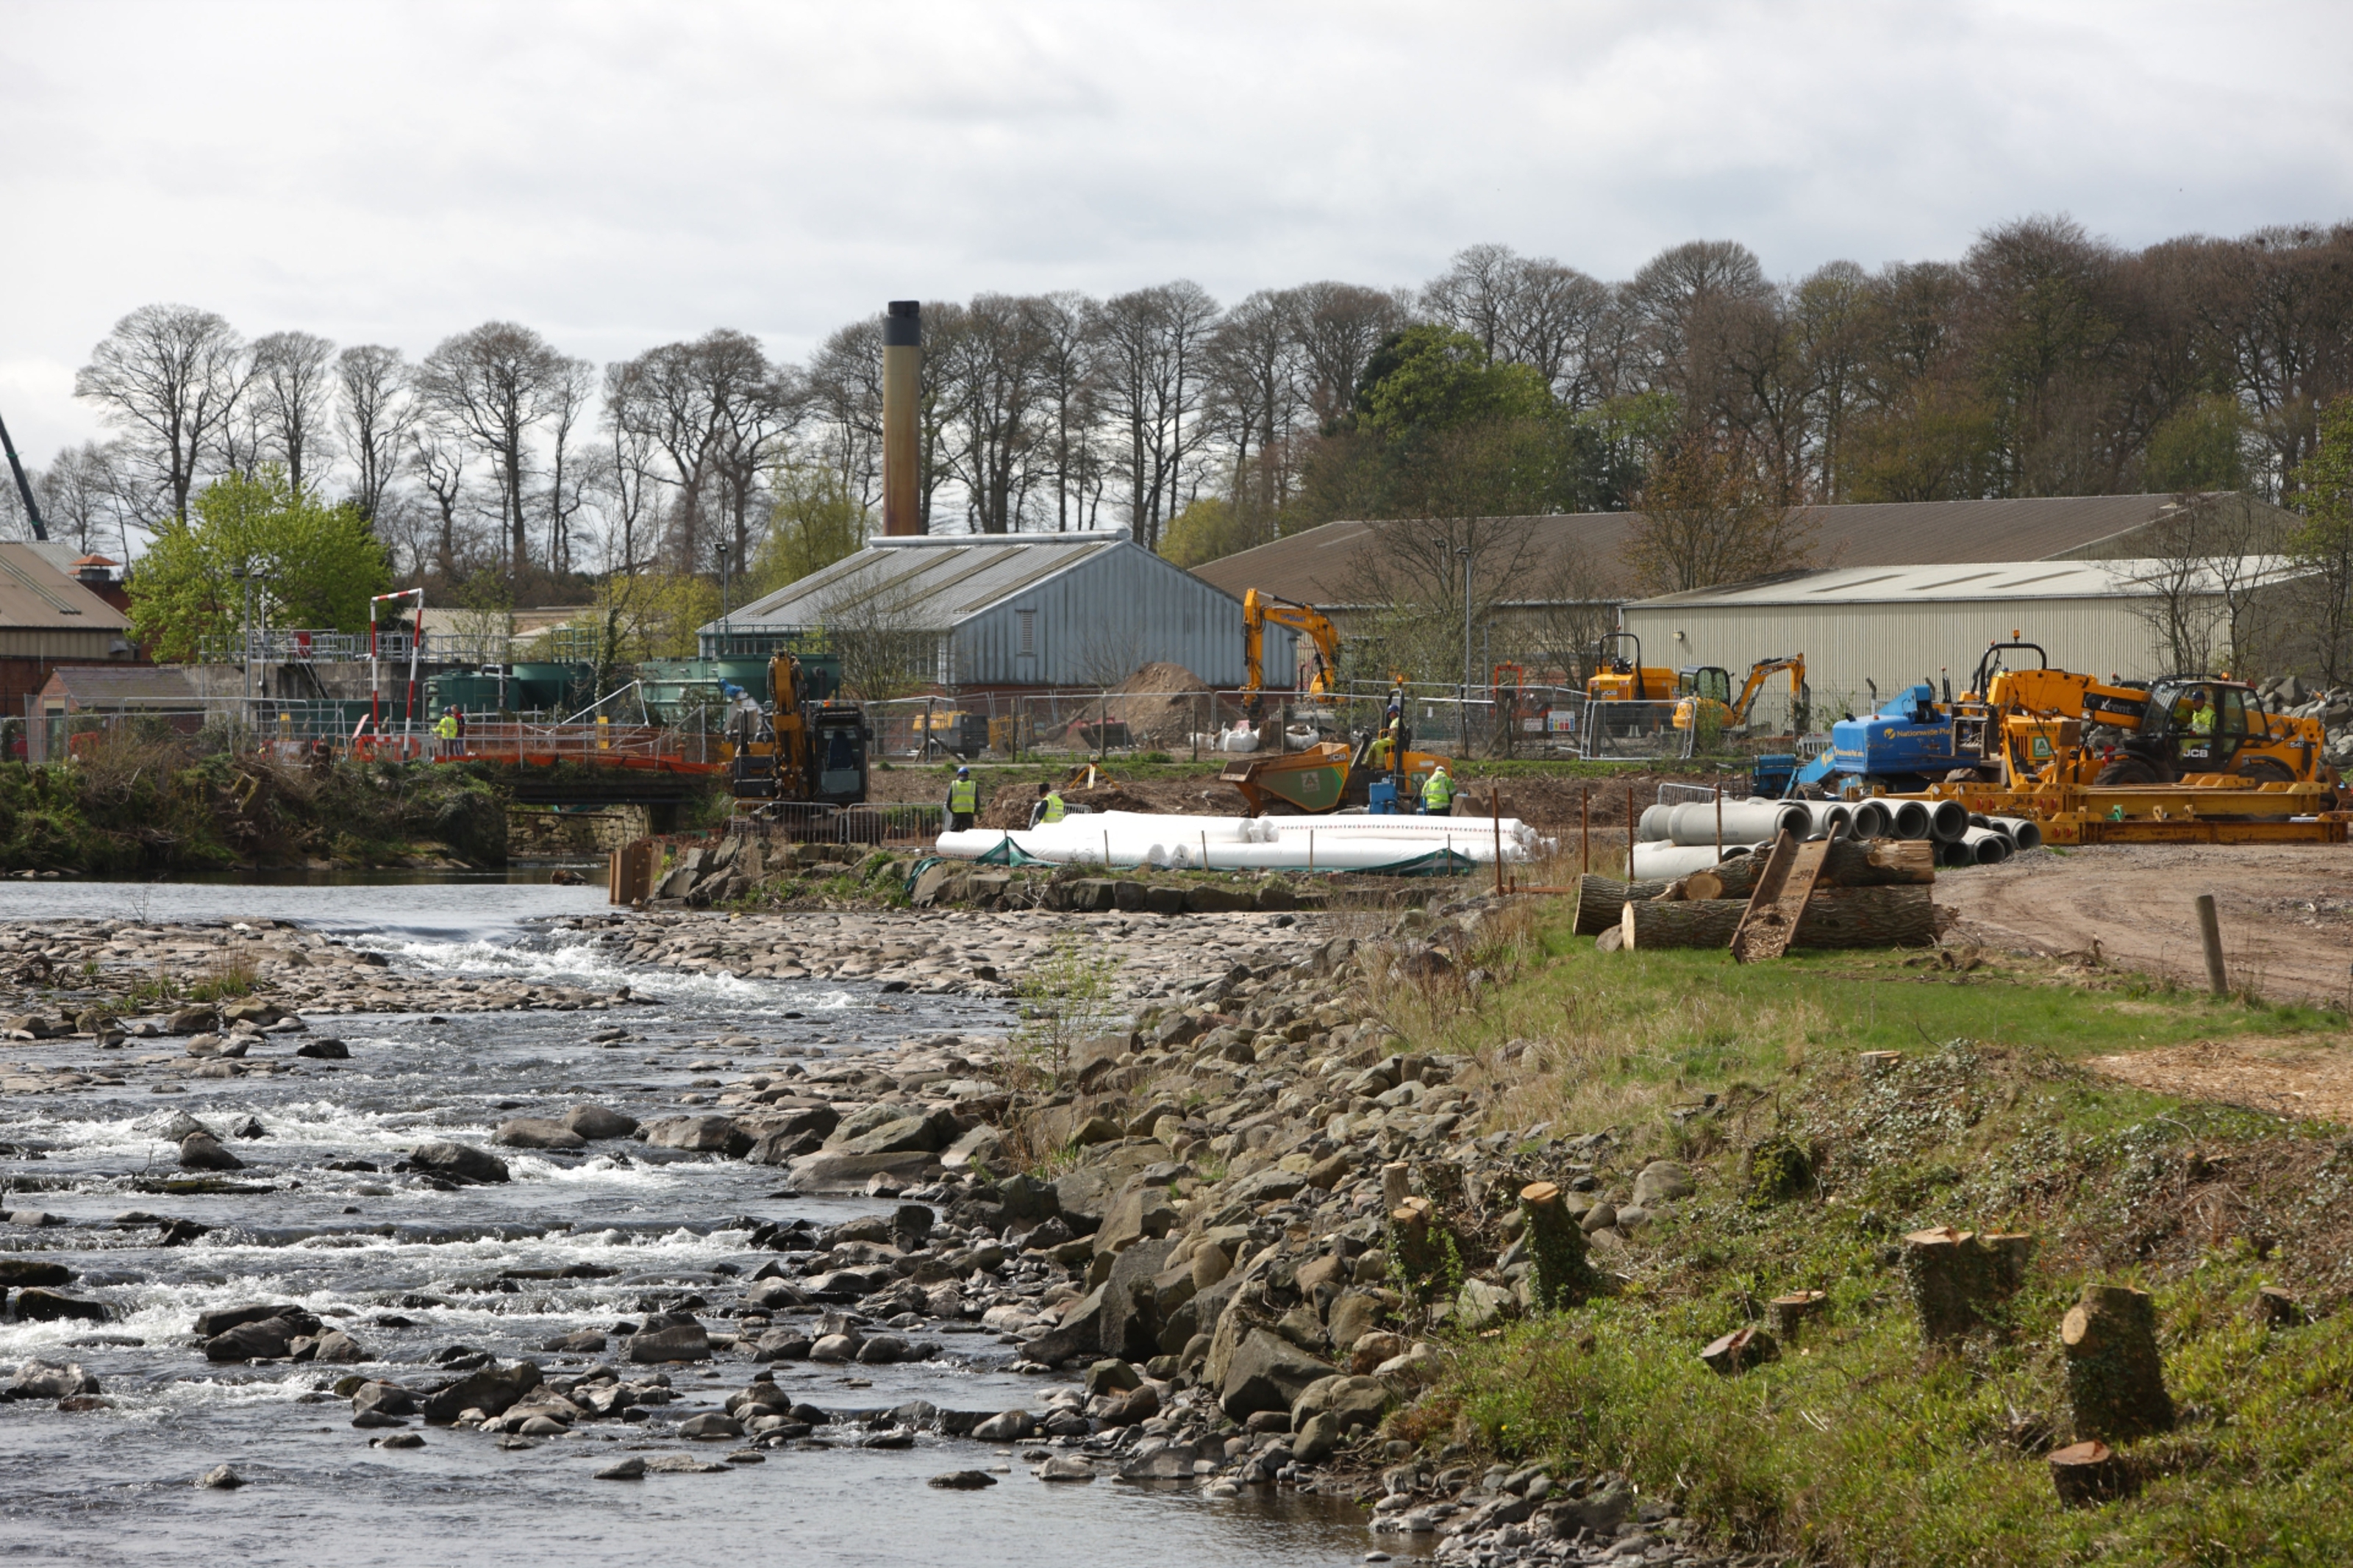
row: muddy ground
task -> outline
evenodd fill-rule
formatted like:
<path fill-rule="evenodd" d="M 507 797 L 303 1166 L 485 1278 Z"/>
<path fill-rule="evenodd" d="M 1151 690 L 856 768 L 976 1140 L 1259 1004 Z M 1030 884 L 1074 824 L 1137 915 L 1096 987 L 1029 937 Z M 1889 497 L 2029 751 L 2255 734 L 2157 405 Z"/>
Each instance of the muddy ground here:
<path fill-rule="evenodd" d="M 2102 963 L 2202 985 L 2206 978 L 2192 900 L 2200 892 L 2216 896 L 2230 984 L 2266 999 L 2346 1006 L 2353 982 L 2353 847 L 2315 846 L 2114 846 L 2038 852 L 2001 865 L 1939 873 L 1936 900 L 1957 911 L 1963 923 L 1948 937 L 2046 953 L 2096 953 Z"/>

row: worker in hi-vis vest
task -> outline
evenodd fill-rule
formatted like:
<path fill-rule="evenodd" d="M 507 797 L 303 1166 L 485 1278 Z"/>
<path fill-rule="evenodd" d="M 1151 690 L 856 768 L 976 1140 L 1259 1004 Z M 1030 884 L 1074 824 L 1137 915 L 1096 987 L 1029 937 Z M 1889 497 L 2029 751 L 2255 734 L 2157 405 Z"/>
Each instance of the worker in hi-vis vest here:
<path fill-rule="evenodd" d="M 456 710 L 446 710 L 435 727 L 436 732 L 441 743 L 439 749 L 443 755 L 454 754 L 457 750 L 456 742 L 459 732 L 458 715 Z"/>
<path fill-rule="evenodd" d="M 968 767 L 960 765 L 955 771 L 948 790 L 945 808 L 951 831 L 964 831 L 972 828 L 977 813 L 978 787 Z"/>
<path fill-rule="evenodd" d="M 1059 823 L 1065 818 L 1065 804 L 1057 790 L 1048 784 L 1042 782 L 1039 786 L 1039 799 L 1033 809 L 1029 825 L 1032 828 L 1044 825 Z"/>
<path fill-rule="evenodd" d="M 1450 815 L 1453 797 L 1453 784 L 1445 766 L 1441 763 L 1435 767 L 1424 784 L 1421 793 L 1422 808 L 1425 815 Z"/>

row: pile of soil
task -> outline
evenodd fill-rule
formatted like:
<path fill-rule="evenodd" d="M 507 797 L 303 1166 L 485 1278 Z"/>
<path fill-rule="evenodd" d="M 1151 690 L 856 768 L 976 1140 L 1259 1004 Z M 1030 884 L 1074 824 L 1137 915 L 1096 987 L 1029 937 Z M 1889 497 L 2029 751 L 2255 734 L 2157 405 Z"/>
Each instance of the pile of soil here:
<path fill-rule="evenodd" d="M 1204 726 L 1210 704 L 1196 699 L 1212 690 L 1208 685 L 1181 665 L 1163 661 L 1145 664 L 1115 689 L 1116 696 L 1107 706 L 1113 719 L 1124 720 L 1134 744 L 1169 749 L 1183 743 L 1191 730 Z"/>

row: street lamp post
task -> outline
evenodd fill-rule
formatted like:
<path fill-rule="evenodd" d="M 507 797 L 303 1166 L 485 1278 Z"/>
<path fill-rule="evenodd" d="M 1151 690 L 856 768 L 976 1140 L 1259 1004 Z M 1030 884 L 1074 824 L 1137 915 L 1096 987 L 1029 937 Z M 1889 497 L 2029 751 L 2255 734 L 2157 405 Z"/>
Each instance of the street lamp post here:
<path fill-rule="evenodd" d="M 722 611 L 718 654 L 721 658 L 727 658 L 732 651 L 729 645 L 730 554 L 731 547 L 728 542 L 723 540 L 716 546 L 722 578 Z"/>
<path fill-rule="evenodd" d="M 1458 729 L 1462 753 L 1467 756 L 1470 749 L 1467 713 L 1468 694 L 1473 684 L 1472 644 L 1472 553 L 1468 546 L 1456 548 L 1455 553 L 1461 559 L 1464 599 L 1463 638 L 1463 671 L 1461 700 L 1458 704 Z"/>

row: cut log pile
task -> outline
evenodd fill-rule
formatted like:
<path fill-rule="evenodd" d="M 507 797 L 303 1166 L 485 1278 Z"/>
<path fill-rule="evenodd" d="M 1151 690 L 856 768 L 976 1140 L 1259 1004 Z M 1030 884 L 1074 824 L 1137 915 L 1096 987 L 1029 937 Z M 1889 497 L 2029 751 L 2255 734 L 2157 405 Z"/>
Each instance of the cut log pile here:
<path fill-rule="evenodd" d="M 1781 950 L 1873 948 L 1933 945 L 1936 936 L 1934 846 L 1919 840 L 1815 840 L 1802 845 L 1786 835 L 1770 854 L 1744 856 L 1670 880 L 1626 881 L 1588 875 L 1579 882 L 1575 929 L 1613 949 L 1726 948 L 1757 908 L 1752 931 L 1771 932 L 1762 951 L 1742 956 L 1770 956 Z M 1810 883 L 1800 887 L 1787 876 L 1773 876 L 1777 857 L 1820 858 Z"/>

